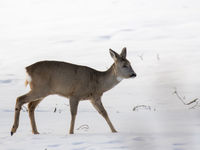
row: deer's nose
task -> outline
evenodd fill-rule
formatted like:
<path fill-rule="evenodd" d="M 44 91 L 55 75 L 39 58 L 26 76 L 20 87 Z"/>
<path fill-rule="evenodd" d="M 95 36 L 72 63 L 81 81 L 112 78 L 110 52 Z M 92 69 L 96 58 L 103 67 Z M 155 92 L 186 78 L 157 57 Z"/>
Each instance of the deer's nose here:
<path fill-rule="evenodd" d="M 129 76 L 131 77 L 136 77 L 137 76 L 136 73 L 134 73 Z"/>

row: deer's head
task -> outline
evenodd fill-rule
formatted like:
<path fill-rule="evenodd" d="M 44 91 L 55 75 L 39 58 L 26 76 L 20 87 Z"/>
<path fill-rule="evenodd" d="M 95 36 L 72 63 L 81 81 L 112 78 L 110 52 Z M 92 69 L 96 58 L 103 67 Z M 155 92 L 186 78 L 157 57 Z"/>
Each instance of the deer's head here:
<path fill-rule="evenodd" d="M 126 48 L 123 48 L 121 54 L 116 53 L 116 52 L 111 49 L 108 50 L 110 50 L 110 54 L 114 61 L 114 65 L 115 73 L 118 78 L 119 79 L 123 79 L 132 78 L 136 77 L 136 74 L 132 68 L 131 64 L 130 63 L 126 58 L 127 53 Z"/>

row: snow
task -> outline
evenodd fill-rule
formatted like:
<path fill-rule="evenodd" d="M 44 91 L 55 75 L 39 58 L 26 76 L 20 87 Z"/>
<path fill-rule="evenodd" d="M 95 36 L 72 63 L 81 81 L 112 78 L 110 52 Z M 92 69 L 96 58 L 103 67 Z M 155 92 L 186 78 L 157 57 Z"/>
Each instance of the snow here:
<path fill-rule="evenodd" d="M 188 106 L 183 104 L 174 93 L 175 88 L 184 99 L 186 103 L 200 97 L 199 87 L 200 61 L 200 2 L 196 0 L 191 1 L 187 0 L 180 1 L 176 0 L 161 1 L 157 0 L 125 0 L 103 0 L 99 1 L 95 0 L 61 0 L 57 1 L 51 0 L 21 0 L 15 1 L 0 0 L 0 7 L 0 97 L 1 101 L 0 108 L 0 150 L 33 150 L 38 149 L 55 150 L 71 149 L 76 150 L 121 149 L 130 150 L 134 149 L 163 150 L 200 150 L 200 119 L 199 106 L 191 110 L 192 105 Z M 109 52 L 109 47 L 120 53 L 123 47 L 127 47 L 127 57 L 137 75 L 134 79 L 125 79 L 112 89 L 104 94 L 103 103 L 118 133 L 111 133 L 104 119 L 99 115 L 88 101 L 81 102 L 79 108 L 75 126 L 75 135 L 69 135 L 70 115 L 68 102 L 65 98 L 57 96 L 49 96 L 40 104 L 36 111 L 36 121 L 40 135 L 32 135 L 27 112 L 22 112 L 20 118 L 20 124 L 16 134 L 11 137 L 10 132 L 13 123 L 15 102 L 17 97 L 28 92 L 29 88 L 23 87 L 26 76 L 25 67 L 37 61 L 44 60 L 59 60 L 89 66 L 98 70 L 107 70 L 113 62 Z M 149 105 L 151 109 L 141 109 L 133 111 L 134 107 L 139 105 Z M 78 128 L 86 124 L 86 128 Z"/>

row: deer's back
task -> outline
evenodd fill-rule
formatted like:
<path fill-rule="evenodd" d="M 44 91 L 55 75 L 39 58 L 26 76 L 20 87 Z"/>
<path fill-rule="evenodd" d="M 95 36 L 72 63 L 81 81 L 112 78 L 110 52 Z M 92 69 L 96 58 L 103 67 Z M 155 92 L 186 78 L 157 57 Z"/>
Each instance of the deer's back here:
<path fill-rule="evenodd" d="M 85 66 L 81 66 L 64 62 L 52 61 L 41 61 L 26 67 L 27 72 L 31 77 L 32 81 L 31 82 L 33 90 L 37 90 L 38 89 L 49 92 L 52 94 L 57 94 L 62 95 L 68 97 L 72 97 L 72 96 L 76 97 L 80 99 L 87 99 L 91 98 L 96 95 L 101 93 L 102 92 L 98 91 L 99 82 L 98 78 L 100 75 L 102 73 L 91 68 Z"/>

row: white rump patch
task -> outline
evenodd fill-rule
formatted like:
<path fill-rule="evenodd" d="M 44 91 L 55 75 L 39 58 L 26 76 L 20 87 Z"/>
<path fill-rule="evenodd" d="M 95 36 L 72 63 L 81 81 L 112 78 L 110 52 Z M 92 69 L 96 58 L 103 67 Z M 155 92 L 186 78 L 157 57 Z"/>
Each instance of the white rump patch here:
<path fill-rule="evenodd" d="M 26 80 L 30 83 L 32 80 L 31 76 L 27 73 L 26 74 Z"/>
<path fill-rule="evenodd" d="M 121 82 L 119 81 L 123 80 L 123 78 L 118 76 L 117 79 L 117 81 Z"/>

